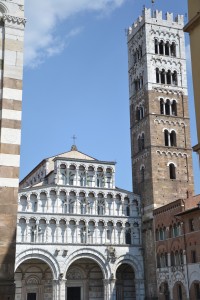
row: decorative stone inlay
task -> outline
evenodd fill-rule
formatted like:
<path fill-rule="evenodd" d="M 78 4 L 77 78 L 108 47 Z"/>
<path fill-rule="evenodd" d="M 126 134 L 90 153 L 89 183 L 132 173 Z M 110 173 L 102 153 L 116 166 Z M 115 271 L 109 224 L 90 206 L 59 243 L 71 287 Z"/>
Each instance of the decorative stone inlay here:
<path fill-rule="evenodd" d="M 168 120 L 160 119 L 155 119 L 154 122 L 159 124 L 163 123 L 164 124 L 172 125 L 177 126 L 175 125 L 182 126 L 180 125 L 186 126 L 185 122 L 180 120 L 170 121 L 172 120 L 166 119 Z"/>
<path fill-rule="evenodd" d="M 176 152 L 167 151 L 163 151 L 157 150 L 156 152 L 161 155 L 163 155 L 168 156 L 166 155 L 174 156 L 179 157 L 177 156 L 185 157 L 189 157 L 186 153 Z"/>

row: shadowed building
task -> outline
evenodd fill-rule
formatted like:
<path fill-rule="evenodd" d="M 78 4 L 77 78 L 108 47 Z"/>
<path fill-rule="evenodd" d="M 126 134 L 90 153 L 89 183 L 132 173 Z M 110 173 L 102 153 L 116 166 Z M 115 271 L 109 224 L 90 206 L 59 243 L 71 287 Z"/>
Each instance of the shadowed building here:
<path fill-rule="evenodd" d="M 14 299 L 14 273 L 15 251 L 17 208 L 17 199 L 19 180 L 20 149 L 21 129 L 21 114 L 22 92 L 23 56 L 23 46 L 25 21 L 24 16 L 24 0 L 14 0 L 12 1 L 0 1 L 0 81 L 1 86 L 0 101 L 0 300 Z"/>

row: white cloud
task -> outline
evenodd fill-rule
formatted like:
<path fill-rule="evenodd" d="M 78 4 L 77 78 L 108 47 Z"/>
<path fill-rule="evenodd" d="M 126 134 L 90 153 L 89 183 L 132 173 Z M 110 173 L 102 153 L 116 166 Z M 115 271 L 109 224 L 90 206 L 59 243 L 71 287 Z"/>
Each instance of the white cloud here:
<path fill-rule="evenodd" d="M 26 9 L 25 14 L 28 21 L 26 26 L 25 47 L 25 65 L 31 67 L 35 67 L 49 57 L 60 53 L 66 46 L 69 42 L 69 39 L 75 36 L 81 32 L 83 28 L 75 28 L 67 33 L 66 37 L 61 37 L 57 36 L 57 27 L 60 22 L 67 20 L 67 19 L 80 13 L 87 12 L 110 13 L 114 9 L 121 6 L 125 0 L 30 0 L 26 4 Z"/>

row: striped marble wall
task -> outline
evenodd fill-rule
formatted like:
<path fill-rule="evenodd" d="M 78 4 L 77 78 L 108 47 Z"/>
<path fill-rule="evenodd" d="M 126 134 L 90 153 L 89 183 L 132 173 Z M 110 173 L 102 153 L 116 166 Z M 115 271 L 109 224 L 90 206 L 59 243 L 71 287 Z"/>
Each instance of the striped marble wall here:
<path fill-rule="evenodd" d="M 25 25 L 23 0 L 4 1 L 0 1 L 0 300 L 14 299 L 14 271 L 15 249 L 15 236 L 16 226 L 17 204 L 17 198 L 19 179 L 20 153 L 21 133 L 22 88 L 23 68 L 23 55 L 24 29 Z"/>

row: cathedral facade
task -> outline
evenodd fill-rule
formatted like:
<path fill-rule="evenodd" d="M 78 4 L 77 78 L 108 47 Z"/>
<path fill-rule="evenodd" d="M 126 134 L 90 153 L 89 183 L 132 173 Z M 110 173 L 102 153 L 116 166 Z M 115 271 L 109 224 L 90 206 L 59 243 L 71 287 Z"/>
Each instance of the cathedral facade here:
<path fill-rule="evenodd" d="M 143 262 L 141 243 L 141 208 L 139 196 L 115 186 L 115 162 L 101 161 L 79 152 L 74 145 L 70 151 L 44 160 L 21 181 L 19 193 L 19 204 L 17 229 L 16 273 L 15 277 L 16 289 L 16 300 L 62 300 L 66 299 L 75 300 L 87 300 L 144 299 L 144 285 Z"/>

